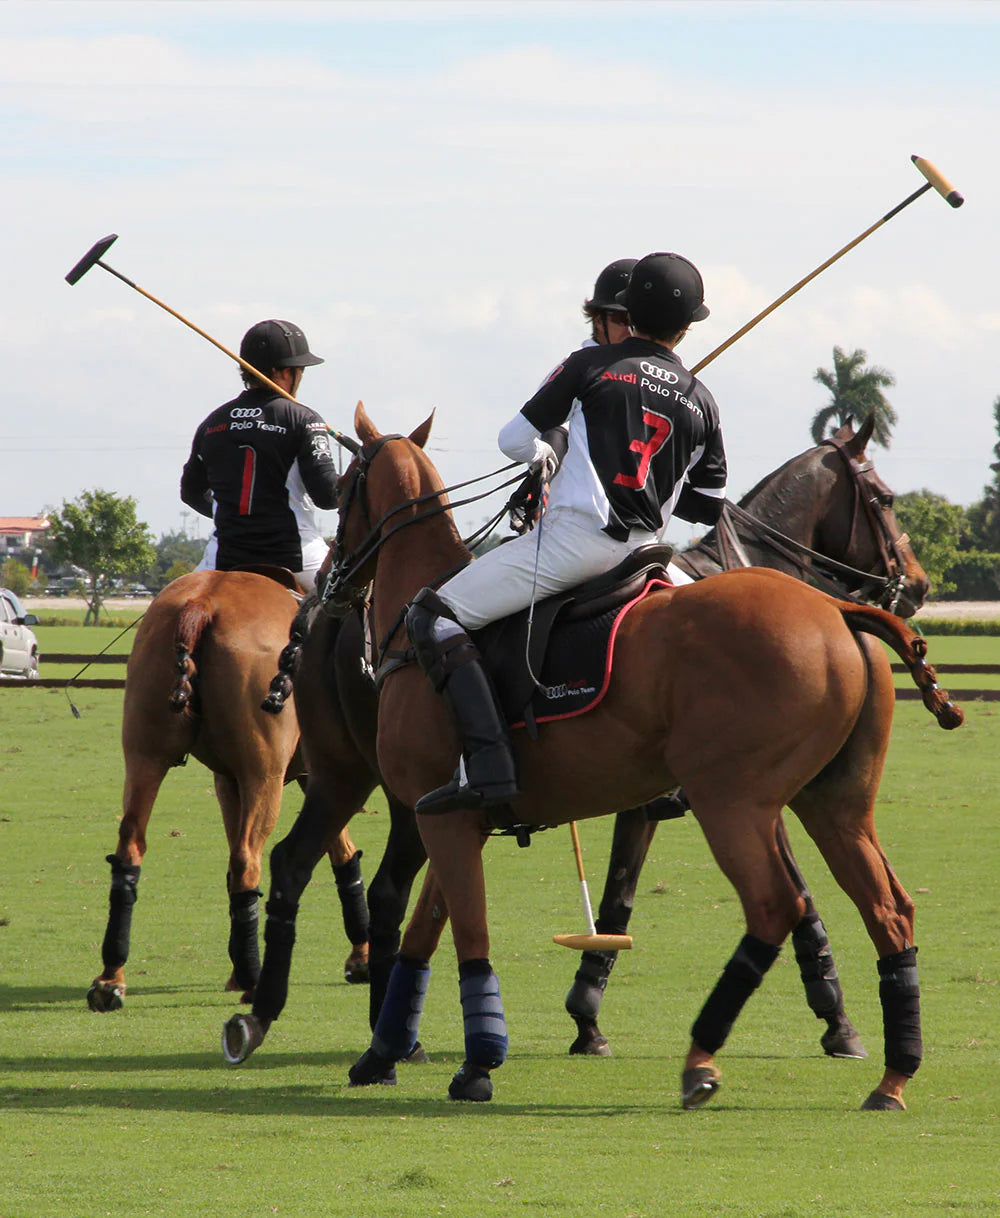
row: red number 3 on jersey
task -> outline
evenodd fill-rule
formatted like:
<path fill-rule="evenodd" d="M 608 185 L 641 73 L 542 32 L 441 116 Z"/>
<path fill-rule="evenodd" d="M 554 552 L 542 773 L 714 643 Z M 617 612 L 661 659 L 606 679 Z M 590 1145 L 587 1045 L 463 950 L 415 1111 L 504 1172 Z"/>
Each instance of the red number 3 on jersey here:
<path fill-rule="evenodd" d="M 637 453 L 640 457 L 638 468 L 634 475 L 619 473 L 614 478 L 614 484 L 637 490 L 643 489 L 647 478 L 651 460 L 670 436 L 673 428 L 670 420 L 652 411 L 644 411 L 643 422 L 653 430 L 653 434 L 645 441 L 635 440 L 629 445 L 630 451 Z"/>

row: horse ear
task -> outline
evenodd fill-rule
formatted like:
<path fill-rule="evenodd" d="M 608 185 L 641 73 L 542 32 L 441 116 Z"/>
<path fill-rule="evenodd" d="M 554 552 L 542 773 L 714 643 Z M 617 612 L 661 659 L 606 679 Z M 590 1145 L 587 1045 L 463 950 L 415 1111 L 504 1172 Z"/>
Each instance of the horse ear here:
<path fill-rule="evenodd" d="M 875 423 L 875 419 L 874 414 L 869 414 L 862 424 L 855 437 L 855 444 L 858 452 L 863 452 L 866 448 L 873 434 Z"/>
<path fill-rule="evenodd" d="M 354 419 L 355 431 L 364 446 L 379 438 L 380 434 L 366 413 L 363 402 L 359 400 L 356 407 Z"/>
<path fill-rule="evenodd" d="M 422 449 L 425 445 L 429 436 L 434 415 L 434 410 L 429 417 L 412 432 L 410 434 L 409 438 L 414 444 Z"/>

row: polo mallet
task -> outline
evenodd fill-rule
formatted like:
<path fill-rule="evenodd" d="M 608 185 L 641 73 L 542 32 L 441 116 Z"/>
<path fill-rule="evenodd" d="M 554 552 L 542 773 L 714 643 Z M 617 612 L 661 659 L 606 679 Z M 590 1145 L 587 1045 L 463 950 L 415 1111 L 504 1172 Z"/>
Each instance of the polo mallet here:
<path fill-rule="evenodd" d="M 586 934 L 555 934 L 552 940 L 557 944 L 575 951 L 614 951 L 631 949 L 633 944 L 632 936 L 626 935 L 597 935 L 583 864 L 576 821 L 570 821 L 570 828 L 580 884 L 581 895 L 587 929 Z"/>
<path fill-rule="evenodd" d="M 691 372 L 696 374 L 794 294 L 918 198 L 933 187 L 954 208 L 960 207 L 965 199 L 940 173 L 932 163 L 914 154 L 910 159 L 926 180 L 924 184 L 849 243 L 789 289 L 704 358 L 692 367 Z"/>
<path fill-rule="evenodd" d="M 174 317 L 209 342 L 278 394 L 293 403 L 299 404 L 295 397 L 192 322 L 102 260 L 109 248 L 117 240 L 118 234 L 111 234 L 98 241 L 70 271 L 65 277 L 67 283 L 74 286 L 94 265 L 99 266 Z M 344 447 L 355 454 L 361 449 L 356 440 L 329 426 L 327 431 Z"/>

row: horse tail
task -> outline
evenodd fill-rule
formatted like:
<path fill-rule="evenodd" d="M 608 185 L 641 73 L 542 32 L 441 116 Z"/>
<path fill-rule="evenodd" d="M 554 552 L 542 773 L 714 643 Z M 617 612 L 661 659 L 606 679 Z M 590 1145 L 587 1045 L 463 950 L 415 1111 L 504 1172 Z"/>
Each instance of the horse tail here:
<path fill-rule="evenodd" d="M 294 679 L 301 662 L 302 648 L 310 626 L 313 612 L 318 606 L 318 597 L 309 594 L 302 602 L 291 624 L 289 632 L 289 642 L 283 649 L 279 657 L 277 674 L 271 680 L 268 693 L 261 705 L 261 710 L 273 715 L 279 715 L 293 692 Z"/>
<path fill-rule="evenodd" d="M 169 697 L 169 704 L 172 711 L 180 713 L 189 708 L 194 691 L 192 682 L 198 672 L 193 654 L 205 631 L 211 625 L 214 615 L 214 606 L 207 597 L 196 596 L 187 601 L 180 610 L 175 629 L 175 683 Z"/>
<path fill-rule="evenodd" d="M 890 646 L 905 664 L 915 684 L 921 691 L 924 705 L 935 717 L 942 729 L 951 730 L 964 724 L 964 713 L 960 707 L 952 702 L 947 691 L 939 686 L 935 669 L 923 659 L 927 651 L 926 640 L 893 614 L 875 607 L 854 605 L 848 602 L 838 602 L 842 615 L 852 631 L 870 634 Z"/>

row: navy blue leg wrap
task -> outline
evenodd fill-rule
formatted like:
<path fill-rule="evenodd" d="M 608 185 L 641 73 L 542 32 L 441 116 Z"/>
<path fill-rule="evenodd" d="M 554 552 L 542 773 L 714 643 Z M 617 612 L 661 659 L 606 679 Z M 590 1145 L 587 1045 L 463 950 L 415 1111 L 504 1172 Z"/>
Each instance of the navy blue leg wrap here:
<path fill-rule="evenodd" d="M 843 1011 L 843 996 L 836 967 L 823 922 L 816 912 L 804 916 L 792 932 L 792 941 L 808 1003 L 817 1018 L 830 1019 Z"/>
<path fill-rule="evenodd" d="M 495 1069 L 505 1061 L 508 1049 L 508 1038 L 498 979 L 487 959 L 475 959 L 460 963 L 459 968 L 461 1001 L 464 1021 L 465 1055 L 467 1062 L 485 1069 Z"/>
<path fill-rule="evenodd" d="M 113 854 L 105 857 L 112 869 L 109 906 L 109 918 L 102 946 L 102 960 L 106 969 L 117 969 L 127 961 L 129 955 L 132 908 L 137 899 L 137 887 L 140 876 L 140 865 L 125 865 Z"/>
<path fill-rule="evenodd" d="M 419 1024 L 431 973 L 428 961 L 400 956 L 393 967 L 380 1013 L 372 1037 L 371 1047 L 379 1056 L 392 1062 L 401 1061 L 411 1053 L 418 1040 Z"/>
<path fill-rule="evenodd" d="M 916 946 L 880 958 L 877 965 L 880 980 L 879 995 L 883 1012 L 885 1066 L 910 1078 L 915 1074 L 922 1061 L 922 1044 L 918 977 L 916 963 Z"/>
<path fill-rule="evenodd" d="M 696 1046 L 713 1055 L 725 1042 L 737 1017 L 748 999 L 760 984 L 765 974 L 781 950 L 749 934 L 744 936 L 730 960 L 692 1028 L 692 1038 Z"/>
<path fill-rule="evenodd" d="M 258 925 L 258 903 L 262 894 L 260 890 L 255 889 L 243 892 L 230 894 L 230 924 L 229 955 L 233 965 L 236 983 L 245 989 L 251 989 L 256 985 L 260 972 L 260 959 Z"/>
<path fill-rule="evenodd" d="M 365 890 L 360 863 L 363 853 L 360 849 L 346 863 L 332 867 L 342 911 L 345 932 L 351 945 L 367 943 L 369 934 L 369 914 L 365 898 Z"/>

